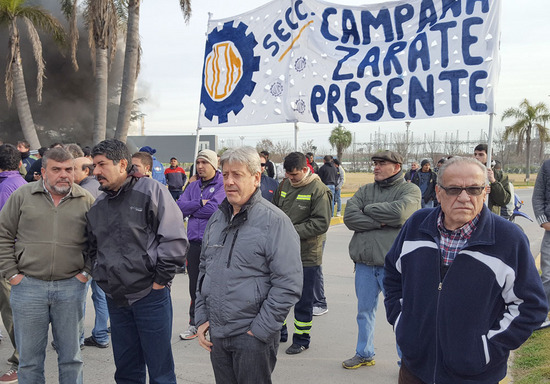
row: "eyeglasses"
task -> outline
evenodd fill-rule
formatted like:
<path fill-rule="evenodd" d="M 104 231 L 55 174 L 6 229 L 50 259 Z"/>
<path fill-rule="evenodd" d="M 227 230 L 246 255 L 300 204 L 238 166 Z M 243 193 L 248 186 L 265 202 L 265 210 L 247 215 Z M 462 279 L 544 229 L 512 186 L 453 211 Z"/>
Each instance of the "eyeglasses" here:
<path fill-rule="evenodd" d="M 481 186 L 458 187 L 445 187 L 441 185 L 438 186 L 442 189 L 445 190 L 446 194 L 450 196 L 456 196 L 461 195 L 462 191 L 466 191 L 467 194 L 471 196 L 477 196 L 481 195 L 481 194 L 485 188 L 485 185 Z"/>
<path fill-rule="evenodd" d="M 266 166 L 266 163 L 261 163 L 261 166 L 264 167 Z"/>

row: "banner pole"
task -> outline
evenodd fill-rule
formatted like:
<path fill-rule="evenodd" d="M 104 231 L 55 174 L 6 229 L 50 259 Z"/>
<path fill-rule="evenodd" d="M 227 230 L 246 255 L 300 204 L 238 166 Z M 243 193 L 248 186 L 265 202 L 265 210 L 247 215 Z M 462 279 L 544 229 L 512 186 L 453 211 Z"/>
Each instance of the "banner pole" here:
<path fill-rule="evenodd" d="M 294 149 L 296 153 L 298 150 L 298 131 L 299 129 L 298 122 L 294 122 Z"/>
<path fill-rule="evenodd" d="M 193 164 L 195 164 L 195 160 L 198 153 L 200 137 L 200 132 L 201 128 L 200 124 L 201 110 L 201 104 L 199 100 L 199 110 L 197 123 L 196 136 L 194 152 L 193 157 Z M 209 12 L 208 11 L 208 16 L 207 29 L 205 34 L 207 35 L 209 26 L 213 15 L 213 13 Z M 196 175 L 196 164 L 194 167 L 194 172 Z M 190 177 L 194 175 L 189 175 L 189 177 Z M 201 82 L 201 86 L 202 88 L 202 84 Z M 216 142 L 215 145 L 217 144 Z"/>
<path fill-rule="evenodd" d="M 494 112 L 489 114 L 490 118 L 489 120 L 488 141 L 487 146 L 488 144 L 487 155 L 487 167 L 491 167 L 492 158 L 492 154 L 493 134 L 493 125 L 495 113 Z"/>

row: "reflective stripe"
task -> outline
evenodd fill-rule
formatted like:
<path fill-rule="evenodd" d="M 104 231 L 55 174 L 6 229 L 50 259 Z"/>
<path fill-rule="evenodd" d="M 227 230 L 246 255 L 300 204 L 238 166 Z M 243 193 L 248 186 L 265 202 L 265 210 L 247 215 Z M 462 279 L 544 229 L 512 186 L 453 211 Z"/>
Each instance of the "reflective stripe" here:
<path fill-rule="evenodd" d="M 312 325 L 312 321 L 308 322 L 301 322 L 295 319 L 294 320 L 294 325 L 298 327 L 304 328 L 305 327 L 311 327 Z"/>
<path fill-rule="evenodd" d="M 297 200 L 311 200 L 311 195 L 298 195 L 296 199 Z"/>
<path fill-rule="evenodd" d="M 281 191 L 280 195 L 282 198 L 286 197 L 287 193 L 288 192 L 282 191 Z"/>
<path fill-rule="evenodd" d="M 286 318 L 283 323 L 283 326 L 286 326 L 287 322 Z"/>
<path fill-rule="evenodd" d="M 310 329 L 305 330 L 301 330 L 297 328 L 295 328 L 294 333 L 299 335 L 306 334 L 310 334 Z"/>

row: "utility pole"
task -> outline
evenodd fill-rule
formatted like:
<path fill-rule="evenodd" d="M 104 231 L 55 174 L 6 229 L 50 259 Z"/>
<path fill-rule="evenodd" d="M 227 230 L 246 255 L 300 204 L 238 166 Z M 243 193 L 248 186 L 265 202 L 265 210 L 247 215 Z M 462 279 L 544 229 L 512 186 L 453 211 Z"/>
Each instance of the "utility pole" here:
<path fill-rule="evenodd" d="M 244 146 L 244 142 L 245 136 L 239 136 L 239 137 L 241 140 L 241 146 Z"/>

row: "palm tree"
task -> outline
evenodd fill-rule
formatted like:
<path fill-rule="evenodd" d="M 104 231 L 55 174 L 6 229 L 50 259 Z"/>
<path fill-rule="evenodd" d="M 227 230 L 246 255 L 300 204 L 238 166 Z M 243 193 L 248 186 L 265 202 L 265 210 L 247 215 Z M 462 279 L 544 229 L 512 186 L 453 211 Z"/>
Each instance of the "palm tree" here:
<path fill-rule="evenodd" d="M 88 29 L 88 42 L 91 50 L 95 73 L 95 106 L 93 136 L 93 143 L 96 144 L 105 139 L 106 135 L 108 96 L 108 77 L 110 66 L 116 53 L 119 16 L 116 5 L 114 0 L 86 0 L 86 6 L 84 15 Z"/>
<path fill-rule="evenodd" d="M 139 13 L 141 0 L 128 0 L 128 20 L 126 44 L 121 97 L 115 137 L 121 141 L 126 142 L 130 121 L 132 111 L 136 79 L 139 72 L 140 45 L 139 38 Z M 188 22 L 191 15 L 191 0 L 179 0 L 185 21 Z"/>
<path fill-rule="evenodd" d="M 550 118 L 550 114 L 548 106 L 541 102 L 533 106 L 527 99 L 524 99 L 517 108 L 512 107 L 505 110 L 502 116 L 502 120 L 509 118 L 513 118 L 517 120 L 512 125 L 505 128 L 503 139 L 506 140 L 511 136 L 518 138 L 517 151 L 519 154 L 522 150 L 525 141 L 526 157 L 526 182 L 529 182 L 530 174 L 530 157 L 532 130 L 536 129 L 540 138 L 541 142 L 548 141 L 550 136 L 546 124 Z"/>
<path fill-rule="evenodd" d="M 26 27 L 33 50 L 34 57 L 37 64 L 37 84 L 36 88 L 37 100 L 40 104 L 42 97 L 42 92 L 45 64 L 42 55 L 42 46 L 37 28 L 51 35 L 56 43 L 61 44 L 65 42 L 65 33 L 59 21 L 41 7 L 26 4 L 26 0 L 0 0 L 0 25 L 8 24 L 9 34 L 9 51 L 5 76 L 6 98 L 10 106 L 15 93 L 15 103 L 24 137 L 30 144 L 32 149 L 38 149 L 40 145 L 29 104 L 26 88 L 20 51 L 20 36 L 17 21 L 22 20 Z"/>
<path fill-rule="evenodd" d="M 339 125 L 332 130 L 329 139 L 329 143 L 331 144 L 332 148 L 336 148 L 337 154 L 337 158 L 342 162 L 342 156 L 344 151 L 351 145 L 352 141 L 352 136 L 351 132 L 344 127 L 339 124 Z"/>

